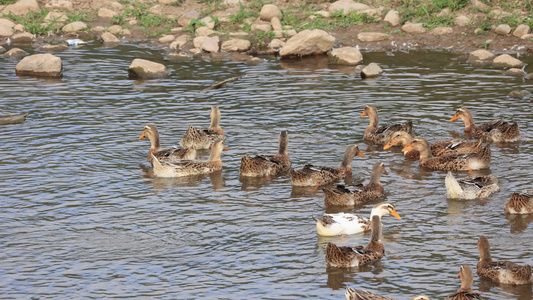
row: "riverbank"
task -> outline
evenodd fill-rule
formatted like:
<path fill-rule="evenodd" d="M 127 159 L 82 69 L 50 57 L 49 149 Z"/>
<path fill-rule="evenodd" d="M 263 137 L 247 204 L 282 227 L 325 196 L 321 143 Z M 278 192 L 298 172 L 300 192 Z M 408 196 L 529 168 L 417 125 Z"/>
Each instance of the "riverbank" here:
<path fill-rule="evenodd" d="M 192 41 L 197 36 L 219 36 L 219 45 L 231 39 L 249 40 L 250 46 L 242 46 L 229 50 L 222 47 L 221 51 L 245 51 L 251 48 L 260 51 L 277 50 L 290 37 L 306 29 L 323 29 L 336 38 L 334 48 L 350 46 L 372 51 L 423 49 L 445 50 L 462 53 L 482 48 L 497 53 L 523 53 L 533 52 L 533 35 L 529 34 L 533 23 L 531 6 L 520 1 L 490 1 L 490 6 L 481 0 L 461 1 L 434 0 L 428 1 L 393 1 L 381 0 L 356 2 L 349 0 L 334 2 L 314 0 L 280 1 L 244 1 L 226 0 L 222 1 L 162 0 L 157 1 L 129 0 L 110 1 L 102 0 L 85 1 L 77 0 L 22 0 L 15 3 L 11 0 L 1 0 L 1 18 L 8 21 L 0 22 L 0 36 L 17 42 L 15 34 L 23 32 L 34 34 L 31 44 L 38 45 L 60 43 L 69 38 L 101 39 L 109 43 L 133 42 L 148 40 L 169 47 L 170 51 L 189 51 L 198 47 Z M 265 4 L 280 9 L 277 22 L 262 16 Z M 377 39 L 363 39 L 358 35 L 370 32 L 380 33 L 387 37 Z M 7 40 L 0 42 L 6 44 Z"/>

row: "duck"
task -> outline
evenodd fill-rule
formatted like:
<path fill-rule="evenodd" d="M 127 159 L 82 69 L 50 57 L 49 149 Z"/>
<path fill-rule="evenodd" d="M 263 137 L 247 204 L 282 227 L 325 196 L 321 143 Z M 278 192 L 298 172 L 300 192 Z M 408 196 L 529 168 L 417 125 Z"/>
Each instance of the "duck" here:
<path fill-rule="evenodd" d="M 406 151 L 414 149 L 420 152 L 419 165 L 422 167 L 437 170 L 452 171 L 465 171 L 485 169 L 490 167 L 491 153 L 489 143 L 479 152 L 462 154 L 464 153 L 450 153 L 442 155 L 443 156 L 434 157 L 429 150 L 430 148 L 428 143 L 425 139 L 417 138 L 412 140 L 410 144 L 403 148 L 402 151 Z"/>
<path fill-rule="evenodd" d="M 452 122 L 460 119 L 464 121 L 465 127 L 464 132 L 470 134 L 475 137 L 483 138 L 489 141 L 498 142 L 516 142 L 520 140 L 521 136 L 519 126 L 516 122 L 511 124 L 502 120 L 491 121 L 478 126 L 475 125 L 472 115 L 468 109 L 463 107 L 458 109 L 454 115 L 448 122 Z"/>
<path fill-rule="evenodd" d="M 371 221 L 371 240 L 365 247 L 359 246 L 355 247 L 345 246 L 338 246 L 331 242 L 328 243 L 326 247 L 326 253 L 325 260 L 329 267 L 359 267 L 374 261 L 379 260 L 385 255 L 385 250 L 381 241 L 382 227 L 379 215 L 373 215 Z"/>
<path fill-rule="evenodd" d="M 373 167 L 369 183 L 366 186 L 360 185 L 353 187 L 347 187 L 341 184 L 337 185 L 336 188 L 324 188 L 322 189 L 325 195 L 324 202 L 326 207 L 333 206 L 352 206 L 362 204 L 376 198 L 380 197 L 384 192 L 384 186 L 379 182 L 382 174 L 389 175 L 382 162 L 376 162 Z"/>
<path fill-rule="evenodd" d="M 317 166 L 309 164 L 305 165 L 301 170 L 291 170 L 291 182 L 293 186 L 318 186 L 323 185 L 352 174 L 352 169 L 351 165 L 353 158 L 357 155 L 361 157 L 366 155 L 360 151 L 358 145 L 350 145 L 345 152 L 343 159 L 339 167 L 335 168 L 324 166 Z"/>
<path fill-rule="evenodd" d="M 347 286 L 345 294 L 347 300 L 396 300 L 393 298 L 381 295 L 378 294 L 367 290 L 355 289 Z M 410 299 L 413 300 L 430 300 L 427 296 L 423 295 L 419 295 L 412 298 Z"/>
<path fill-rule="evenodd" d="M 191 147 L 186 148 L 174 147 L 166 149 L 161 149 L 160 138 L 159 133 L 155 125 L 145 125 L 139 140 L 143 139 L 147 136 L 150 140 L 151 146 L 148 152 L 147 161 L 153 163 L 152 154 L 156 157 L 161 160 L 166 159 L 197 159 L 197 152 L 195 148 Z"/>
<path fill-rule="evenodd" d="M 446 297 L 446 300 L 473 300 L 477 299 L 479 300 L 483 299 L 480 294 L 473 291 L 473 274 L 472 269 L 467 265 L 465 264 L 460 266 L 460 271 L 457 277 L 461 279 L 461 285 L 460 289 L 456 292 Z"/>
<path fill-rule="evenodd" d="M 360 117 L 368 116 L 370 120 L 370 124 L 365 131 L 363 137 L 367 141 L 376 144 L 383 144 L 387 143 L 395 132 L 402 131 L 406 132 L 410 135 L 413 135 L 412 126 L 412 122 L 410 121 L 403 125 L 399 124 L 387 125 L 378 127 L 378 114 L 376 106 L 372 105 L 366 105 L 363 112 Z"/>
<path fill-rule="evenodd" d="M 512 194 L 512 195 L 505 203 L 505 211 L 512 214 L 528 214 L 533 213 L 533 189 L 529 192 L 525 191 L 521 193 L 516 192 Z"/>
<path fill-rule="evenodd" d="M 478 141 L 469 142 L 463 139 L 450 139 L 452 140 L 438 141 L 431 145 L 431 152 L 433 156 L 440 156 L 447 153 L 468 153 L 479 152 L 482 148 L 482 139 L 476 140 Z M 394 133 L 391 139 L 388 143 L 384 145 L 383 149 L 386 150 L 394 146 L 406 147 L 414 138 L 406 132 L 401 131 Z M 418 160 L 421 154 L 416 150 L 413 149 L 408 151 L 403 152 L 405 158 L 411 159 Z"/>
<path fill-rule="evenodd" d="M 216 106 L 212 106 L 210 116 L 211 120 L 211 124 L 208 128 L 200 129 L 196 128 L 191 125 L 189 125 L 185 135 L 179 142 L 182 147 L 193 147 L 197 149 L 208 149 L 212 146 L 214 142 L 219 141 L 224 142 L 226 138 L 225 134 L 223 130 L 220 126 L 220 122 L 221 116 L 220 109 Z"/>
<path fill-rule="evenodd" d="M 485 198 L 491 195 L 492 193 L 500 191 L 500 187 L 497 179 L 495 175 L 491 174 L 487 176 L 473 177 L 469 177 L 457 180 L 453 175 L 451 171 L 448 171 L 445 181 L 447 191 L 445 196 L 450 199 L 462 199 L 469 200 L 479 198 Z"/>
<path fill-rule="evenodd" d="M 374 215 L 378 215 L 381 223 L 381 217 L 387 215 L 391 215 L 401 220 L 400 216 L 396 211 L 393 204 L 389 203 L 379 203 L 374 205 L 370 214 L 370 220 L 357 215 L 345 213 L 331 214 L 327 214 L 323 217 L 319 219 L 314 218 L 318 235 L 326 236 L 349 235 L 369 231 L 371 226 L 371 220 Z"/>
<path fill-rule="evenodd" d="M 221 154 L 222 150 L 228 150 L 223 144 L 222 141 L 218 141 L 213 144 L 210 155 L 207 161 L 189 160 L 160 160 L 152 153 L 154 177 L 176 177 L 191 176 L 212 173 L 222 169 Z"/>
<path fill-rule="evenodd" d="M 521 266 L 510 261 L 493 261 L 491 255 L 489 242 L 486 236 L 479 236 L 478 243 L 478 249 L 480 253 L 480 258 L 477 264 L 477 274 L 481 277 L 489 279 L 498 284 L 519 285 L 532 283 L 532 269 L 530 265 L 525 265 Z"/>
<path fill-rule="evenodd" d="M 288 131 L 281 131 L 278 142 L 279 143 L 278 152 L 275 156 L 259 155 L 254 157 L 246 156 L 242 157 L 240 167 L 239 165 L 240 176 L 246 176 L 255 177 L 276 175 L 287 170 L 291 167 L 291 162 L 287 151 L 289 138 L 288 137 Z"/>

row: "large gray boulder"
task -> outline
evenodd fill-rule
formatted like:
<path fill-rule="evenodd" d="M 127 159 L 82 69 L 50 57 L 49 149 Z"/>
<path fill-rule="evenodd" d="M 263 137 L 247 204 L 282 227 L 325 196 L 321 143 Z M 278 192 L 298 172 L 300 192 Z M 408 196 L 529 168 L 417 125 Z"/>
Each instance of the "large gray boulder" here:
<path fill-rule="evenodd" d="M 20 76 L 28 76 L 47 77 L 58 78 L 62 76 L 62 65 L 61 58 L 48 53 L 46 54 L 37 54 L 25 57 L 16 65 L 16 74 Z"/>
<path fill-rule="evenodd" d="M 290 38 L 283 47 L 280 51 L 280 56 L 284 57 L 289 56 L 303 56 L 315 54 L 322 54 L 327 52 L 332 49 L 335 42 L 335 37 L 320 29 L 313 30 L 304 30 Z"/>
<path fill-rule="evenodd" d="M 492 61 L 492 66 L 495 68 L 503 69 L 512 68 L 522 68 L 524 64 L 522 61 L 507 54 L 503 54 L 498 56 Z"/>
<path fill-rule="evenodd" d="M 134 79 L 151 79 L 162 78 L 168 75 L 167 68 L 162 64 L 150 61 L 143 59 L 134 59 L 129 67 L 128 72 L 129 78 Z"/>
<path fill-rule="evenodd" d="M 39 3 L 35 0 L 21 0 L 11 5 L 7 5 L 2 12 L 4 14 L 24 15 L 29 14 L 27 13 L 31 11 L 36 12 L 40 11 Z"/>
<path fill-rule="evenodd" d="M 333 64 L 348 65 L 356 65 L 360 64 L 363 60 L 363 56 L 359 50 L 353 47 L 344 47 L 332 50 L 328 55 L 329 63 Z"/>

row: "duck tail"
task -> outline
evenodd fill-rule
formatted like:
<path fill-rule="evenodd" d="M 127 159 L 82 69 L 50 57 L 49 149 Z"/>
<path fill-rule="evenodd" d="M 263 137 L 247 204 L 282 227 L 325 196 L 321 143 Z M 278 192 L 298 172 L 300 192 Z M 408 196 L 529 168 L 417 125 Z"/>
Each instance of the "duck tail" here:
<path fill-rule="evenodd" d="M 448 171 L 447 175 L 445 179 L 445 185 L 447 190 L 445 195 L 449 198 L 458 198 L 461 193 L 462 195 L 463 191 L 460 185 L 453 175 L 451 171 Z"/>
<path fill-rule="evenodd" d="M 486 160 L 490 162 L 491 158 L 491 154 L 490 143 L 487 143 L 485 147 L 485 149 L 484 147 L 480 153 L 479 151 L 481 158 Z"/>
<path fill-rule="evenodd" d="M 341 250 L 338 246 L 331 242 L 328 242 L 327 246 L 326 247 L 326 254 L 325 259 L 326 257 L 326 262 L 333 262 L 337 261 L 337 258 L 342 255 L 342 251 Z"/>
<path fill-rule="evenodd" d="M 154 172 L 162 169 L 162 165 L 158 158 L 152 153 L 150 153 L 152 159 L 152 163 L 154 170 Z"/>
<path fill-rule="evenodd" d="M 413 128 L 412 130 L 413 125 L 412 121 L 408 121 L 405 125 L 407 129 L 407 132 L 411 135 L 413 136 Z"/>

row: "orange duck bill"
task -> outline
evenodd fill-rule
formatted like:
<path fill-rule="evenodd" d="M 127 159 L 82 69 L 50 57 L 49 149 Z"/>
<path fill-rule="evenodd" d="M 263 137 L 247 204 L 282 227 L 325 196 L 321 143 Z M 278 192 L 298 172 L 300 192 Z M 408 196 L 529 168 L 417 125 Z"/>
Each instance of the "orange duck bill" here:
<path fill-rule="evenodd" d="M 143 132 L 139 138 L 140 141 L 142 139 L 145 138 L 145 133 L 143 130 Z"/>
<path fill-rule="evenodd" d="M 365 157 L 365 154 L 360 151 L 359 151 L 357 155 L 361 157 Z"/>
<path fill-rule="evenodd" d="M 391 215 L 399 219 L 401 219 L 400 215 L 397 213 L 395 209 L 393 209 L 390 214 Z"/>
<path fill-rule="evenodd" d="M 396 141 L 392 140 L 390 142 L 384 145 L 383 149 L 386 150 L 392 147 L 393 146 L 395 146 L 395 142 Z"/>
<path fill-rule="evenodd" d="M 409 145 L 408 145 L 402 149 L 402 152 L 406 152 L 407 151 L 412 150 L 414 149 L 410 143 Z"/>
<path fill-rule="evenodd" d="M 362 117 L 367 116 L 366 112 L 364 112 L 359 116 Z"/>
<path fill-rule="evenodd" d="M 454 116 L 448 121 L 451 122 L 456 121 L 458 119 L 457 114 L 458 113 L 454 114 Z"/>

